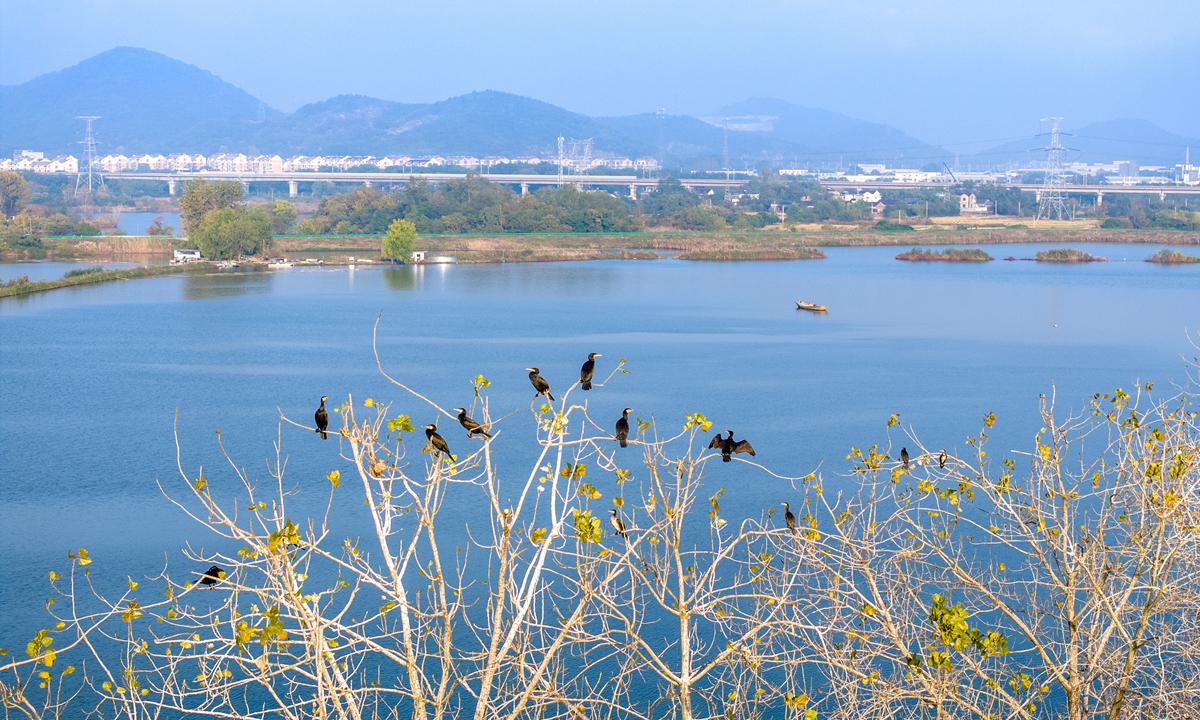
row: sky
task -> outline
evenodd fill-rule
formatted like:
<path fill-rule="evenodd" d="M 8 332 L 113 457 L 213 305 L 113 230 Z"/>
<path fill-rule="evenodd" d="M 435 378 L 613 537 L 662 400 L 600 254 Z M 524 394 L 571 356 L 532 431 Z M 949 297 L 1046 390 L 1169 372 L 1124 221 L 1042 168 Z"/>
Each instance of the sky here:
<path fill-rule="evenodd" d="M 1039 118 L 1058 114 L 1068 129 L 1103 120 L 1139 117 L 1187 137 L 1200 137 L 1200 3 L 1196 0 L 908 0 L 904 2 L 867 0 L 689 0 L 505 1 L 301 0 L 0 0 L 0 84 L 16 84 L 121 45 L 147 48 L 204 68 L 285 111 L 339 94 L 354 93 L 403 102 L 430 102 L 477 90 L 493 89 L 529 96 L 591 115 L 619 115 L 655 111 L 701 115 L 749 97 L 772 97 L 894 126 L 923 140 L 966 152 L 1039 131 Z"/>

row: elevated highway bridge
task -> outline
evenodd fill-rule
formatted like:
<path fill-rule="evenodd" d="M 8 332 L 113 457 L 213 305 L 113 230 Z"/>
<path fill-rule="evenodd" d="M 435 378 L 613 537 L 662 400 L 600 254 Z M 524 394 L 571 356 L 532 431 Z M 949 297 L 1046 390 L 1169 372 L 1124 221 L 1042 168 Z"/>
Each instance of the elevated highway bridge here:
<path fill-rule="evenodd" d="M 136 172 L 104 173 L 103 177 L 113 179 L 150 180 L 167 182 L 172 196 L 178 191 L 178 183 L 197 178 L 238 181 L 247 186 L 254 182 L 287 182 L 290 196 L 297 197 L 299 183 L 324 182 L 366 185 L 390 185 L 405 184 L 412 178 L 421 178 L 432 183 L 466 178 L 462 173 L 419 173 L 319 172 L 303 171 L 271 173 L 193 171 L 189 172 Z M 627 187 L 630 198 L 636 199 L 639 189 L 656 187 L 661 179 L 628 175 L 484 174 L 473 176 L 493 183 L 518 186 L 523 194 L 528 193 L 530 187 L 568 185 L 591 187 Z M 1158 194 L 1161 200 L 1168 196 L 1200 196 L 1200 185 L 1093 185 L 1066 185 L 1063 190 L 1070 195 L 1091 195 L 1101 204 L 1106 194 Z M 935 189 L 947 189 L 952 184 L 944 182 L 898 182 L 881 179 L 864 181 L 818 180 L 824 188 L 842 191 Z M 735 188 L 743 186 L 753 178 L 743 176 L 730 178 L 680 178 L 679 183 L 691 189 Z M 1043 188 L 1042 184 L 1010 183 L 1002 186 L 1040 194 Z"/>

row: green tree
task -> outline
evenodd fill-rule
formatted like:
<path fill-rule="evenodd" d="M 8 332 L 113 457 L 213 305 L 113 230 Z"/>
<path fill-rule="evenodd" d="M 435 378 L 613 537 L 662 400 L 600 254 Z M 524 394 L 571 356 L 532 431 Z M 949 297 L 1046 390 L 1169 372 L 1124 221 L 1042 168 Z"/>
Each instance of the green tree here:
<path fill-rule="evenodd" d="M 29 201 L 30 195 L 29 185 L 23 177 L 15 172 L 0 172 L 0 208 L 5 218 L 12 217 L 20 213 Z"/>
<path fill-rule="evenodd" d="M 272 238 L 272 220 L 266 211 L 260 208 L 251 209 L 228 207 L 208 212 L 189 236 L 204 257 L 211 259 L 231 259 L 243 256 L 264 253 L 269 248 Z"/>
<path fill-rule="evenodd" d="M 181 223 L 185 232 L 190 235 L 194 229 L 198 228 L 210 212 L 234 207 L 243 196 L 243 185 L 235 181 L 224 181 L 208 182 L 201 178 L 186 182 L 183 187 L 183 193 L 180 199 Z"/>
<path fill-rule="evenodd" d="M 275 201 L 273 206 L 268 211 L 271 217 L 273 231 L 276 233 L 287 233 L 295 226 L 298 216 L 297 210 L 293 204 L 284 200 L 280 199 Z"/>
<path fill-rule="evenodd" d="M 397 219 L 391 223 L 382 242 L 382 256 L 386 259 L 406 261 L 410 258 L 414 248 L 417 235 L 416 227 L 412 222 L 402 219 Z"/>

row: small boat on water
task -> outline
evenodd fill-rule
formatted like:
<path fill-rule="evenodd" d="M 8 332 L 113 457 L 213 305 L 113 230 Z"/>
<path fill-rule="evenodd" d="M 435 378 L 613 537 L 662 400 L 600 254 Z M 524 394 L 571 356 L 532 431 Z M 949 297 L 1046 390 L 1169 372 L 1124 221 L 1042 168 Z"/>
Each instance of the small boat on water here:
<path fill-rule="evenodd" d="M 821 305 L 805 301 L 798 300 L 796 301 L 797 309 L 820 313 L 826 312 L 828 308 L 826 305 Z"/>

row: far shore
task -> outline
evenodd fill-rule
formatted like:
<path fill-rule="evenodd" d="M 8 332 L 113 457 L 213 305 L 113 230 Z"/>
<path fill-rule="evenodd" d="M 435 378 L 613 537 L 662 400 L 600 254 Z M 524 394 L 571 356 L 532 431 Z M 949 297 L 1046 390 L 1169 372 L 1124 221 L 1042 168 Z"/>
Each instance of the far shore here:
<path fill-rule="evenodd" d="M 883 232 L 854 226 L 805 228 L 793 231 L 774 230 L 740 233 L 717 233 L 662 231 L 631 233 L 421 235 L 416 246 L 434 256 L 453 256 L 458 263 L 533 262 L 627 258 L 644 259 L 660 256 L 663 251 L 688 259 L 756 260 L 820 258 L 820 247 L 1000 245 L 1022 243 L 1101 243 L 1200 246 L 1200 233 L 1184 231 L 1046 227 L 952 229 L 947 227 L 919 226 L 912 232 Z M 169 258 L 173 249 L 188 247 L 187 238 L 177 236 L 106 236 L 91 238 L 56 238 L 44 257 L 48 259 L 95 260 Z M 278 235 L 270 253 L 299 260 L 312 253 L 322 253 L 327 264 L 343 264 L 359 253 L 378 257 L 382 235 Z"/>

